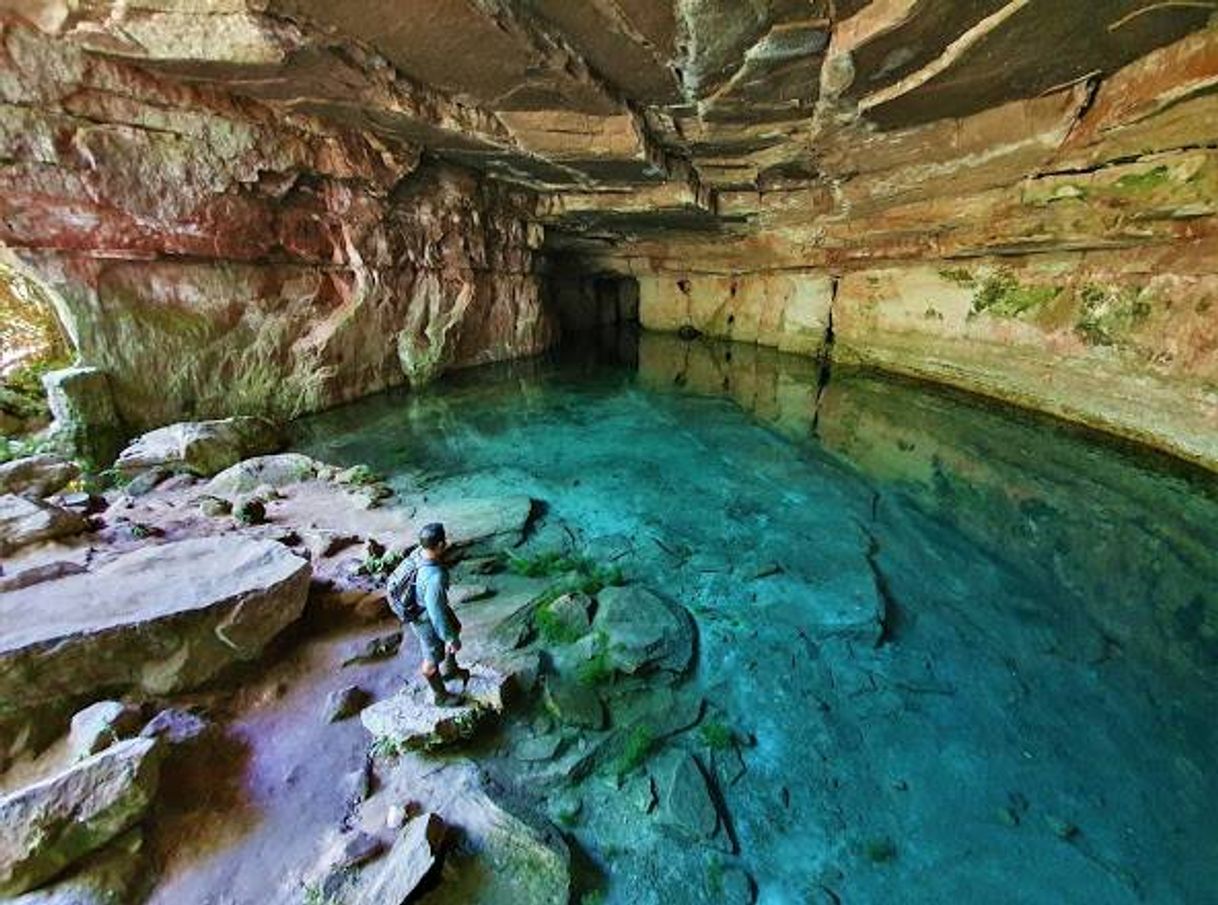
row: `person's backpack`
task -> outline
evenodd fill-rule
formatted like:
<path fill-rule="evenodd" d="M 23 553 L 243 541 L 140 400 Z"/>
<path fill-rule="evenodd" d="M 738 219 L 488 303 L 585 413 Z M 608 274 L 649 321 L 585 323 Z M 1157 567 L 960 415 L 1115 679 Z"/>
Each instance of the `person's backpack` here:
<path fill-rule="evenodd" d="M 422 617 L 424 611 L 418 599 L 417 582 L 419 560 L 413 555 L 405 558 L 392 572 L 386 582 L 386 593 L 389 607 L 402 622 L 413 622 Z"/>

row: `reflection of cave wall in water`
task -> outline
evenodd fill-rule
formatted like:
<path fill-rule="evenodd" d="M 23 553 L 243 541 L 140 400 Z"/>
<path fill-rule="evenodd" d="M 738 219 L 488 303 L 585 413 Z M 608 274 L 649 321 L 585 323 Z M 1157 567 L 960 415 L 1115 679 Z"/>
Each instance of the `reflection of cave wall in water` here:
<path fill-rule="evenodd" d="M 1028 618 L 1044 623 L 1045 640 L 1064 656 L 1089 662 L 1120 652 L 1170 664 L 1184 676 L 1198 674 L 1218 658 L 1218 571 L 1211 554 L 1218 546 L 1218 494 L 1198 493 L 1200 485 L 1151 471 L 1065 431 L 1011 414 L 987 411 L 915 386 L 838 368 L 819 401 L 816 362 L 755 346 L 711 341 L 684 342 L 672 335 L 642 334 L 639 349 L 639 380 L 658 391 L 676 386 L 692 392 L 725 396 L 789 439 L 811 439 L 815 419 L 818 444 L 863 472 L 885 498 L 895 498 L 932 521 L 955 529 L 988 556 L 1042 584 L 1044 597 L 1028 603 Z M 1143 512 L 1166 514 L 1148 527 Z M 880 505 L 880 521 L 899 511 Z"/>

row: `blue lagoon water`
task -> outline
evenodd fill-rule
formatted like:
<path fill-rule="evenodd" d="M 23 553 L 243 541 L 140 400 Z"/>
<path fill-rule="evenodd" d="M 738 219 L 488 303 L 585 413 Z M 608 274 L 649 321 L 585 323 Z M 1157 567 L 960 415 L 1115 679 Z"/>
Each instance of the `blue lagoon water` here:
<path fill-rule="evenodd" d="M 745 346 L 644 335 L 578 345 L 560 357 L 462 373 L 421 394 L 391 393 L 306 420 L 297 446 L 327 461 L 368 464 L 402 486 L 473 495 L 527 493 L 546 505 L 526 549 L 567 548 L 616 559 L 629 577 L 688 607 L 699 628 L 697 667 L 688 684 L 708 702 L 704 721 L 729 732 L 680 732 L 656 747 L 693 751 L 714 782 L 736 846 L 685 841 L 631 802 L 613 775 L 591 775 L 574 787 L 583 809 L 564 829 L 578 853 L 589 901 L 662 904 L 727 901 L 746 871 L 761 902 L 1218 902 L 1218 492 L 1212 479 L 1178 472 L 1049 422 L 882 378 L 837 370 L 823 388 L 816 363 Z M 487 770 L 541 810 L 564 789 L 531 781 L 508 755 L 490 761 Z"/>

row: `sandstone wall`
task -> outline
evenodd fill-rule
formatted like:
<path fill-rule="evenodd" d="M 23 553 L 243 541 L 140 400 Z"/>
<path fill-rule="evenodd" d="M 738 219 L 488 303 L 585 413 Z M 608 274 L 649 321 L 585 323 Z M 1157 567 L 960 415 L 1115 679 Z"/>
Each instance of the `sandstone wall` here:
<path fill-rule="evenodd" d="M 1218 467 L 1218 101 L 1209 88 L 1218 76 L 1218 30 L 1210 29 L 1156 51 L 1079 94 L 1079 87 L 966 117 L 826 145 L 821 164 L 845 176 L 821 191 L 720 192 L 718 205 L 749 223 L 680 237 L 649 235 L 598 256 L 598 265 L 637 276 L 643 325 L 665 331 L 689 325 L 710 334 L 806 353 L 817 353 L 832 335 L 834 360 L 868 365 L 962 387 L 1149 443 L 1208 467 Z"/>
<path fill-rule="evenodd" d="M 177 419 L 254 412 L 293 416 L 408 381 L 424 382 L 442 370 L 537 352 L 553 341 L 556 328 L 544 311 L 533 258 L 542 230 L 530 221 L 532 198 L 457 167 L 421 159 L 419 147 L 308 116 L 289 114 L 205 86 L 173 81 L 9 22 L 0 27 L 0 241 L 59 296 L 61 313 L 84 361 L 109 371 L 121 414 L 133 429 Z"/>

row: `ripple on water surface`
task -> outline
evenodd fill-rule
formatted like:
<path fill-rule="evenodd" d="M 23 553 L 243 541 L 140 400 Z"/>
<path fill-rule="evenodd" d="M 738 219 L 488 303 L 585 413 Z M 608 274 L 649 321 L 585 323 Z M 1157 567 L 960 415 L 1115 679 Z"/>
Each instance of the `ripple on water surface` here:
<path fill-rule="evenodd" d="M 589 353 L 461 374 L 423 394 L 391 393 L 304 421 L 299 448 L 328 461 L 368 464 L 401 484 L 447 493 L 528 493 L 548 505 L 530 547 L 572 544 L 588 551 L 619 550 L 628 576 L 687 606 L 699 625 L 699 655 L 693 683 L 709 704 L 700 726 L 651 744 L 645 768 L 659 774 L 677 751 L 692 751 L 710 778 L 725 816 L 716 841 L 690 846 L 663 829 L 656 810 L 640 809 L 612 775 L 587 777 L 577 791 L 585 804 L 567 830 L 606 875 L 606 902 L 723 902 L 748 871 L 761 902 L 1218 902 L 1218 779 L 1212 759 L 1218 748 L 1218 496 L 1207 479 L 1174 475 L 1049 422 L 990 409 L 913 386 L 838 370 L 822 393 L 816 363 L 752 348 L 644 335 L 623 363 L 596 363 Z M 511 782 L 514 760 L 490 765 Z M 524 784 L 540 800 L 557 792 Z"/>

